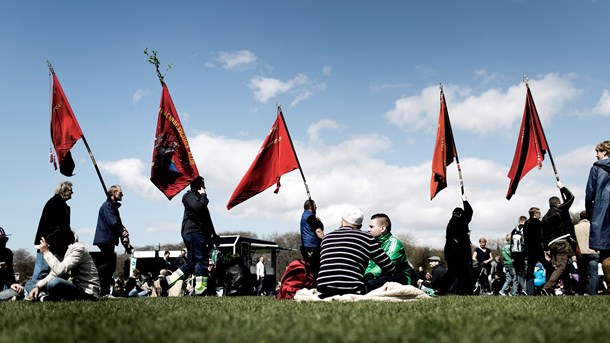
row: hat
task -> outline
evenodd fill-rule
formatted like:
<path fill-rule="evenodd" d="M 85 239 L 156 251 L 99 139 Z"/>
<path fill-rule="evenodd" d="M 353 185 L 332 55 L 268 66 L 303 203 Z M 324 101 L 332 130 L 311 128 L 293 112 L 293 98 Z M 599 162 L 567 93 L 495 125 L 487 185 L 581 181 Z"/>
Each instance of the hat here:
<path fill-rule="evenodd" d="M 0 228 L 0 239 L 8 238 L 6 237 L 11 235 L 10 234 L 6 234 L 4 229 L 1 226 Z"/>
<path fill-rule="evenodd" d="M 535 266 L 541 269 L 543 268 L 543 267 L 542 263 L 538 262 Z"/>
<path fill-rule="evenodd" d="M 363 212 L 359 209 L 355 207 L 353 207 L 348 209 L 342 214 L 342 219 L 348 223 L 354 225 L 362 225 L 363 219 Z"/>
<path fill-rule="evenodd" d="M 428 258 L 428 261 L 435 261 L 439 262 L 441 261 L 440 257 L 436 256 L 432 256 Z"/>

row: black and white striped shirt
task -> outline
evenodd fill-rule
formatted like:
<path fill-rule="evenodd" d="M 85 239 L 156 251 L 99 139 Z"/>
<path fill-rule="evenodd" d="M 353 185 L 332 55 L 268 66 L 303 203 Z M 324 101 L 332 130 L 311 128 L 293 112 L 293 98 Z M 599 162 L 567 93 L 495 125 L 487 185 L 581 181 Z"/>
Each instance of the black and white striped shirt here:
<path fill-rule="evenodd" d="M 317 280 L 317 288 L 323 295 L 355 293 L 364 290 L 364 272 L 369 260 L 373 260 L 382 270 L 384 274 L 392 271 L 394 267 L 389 257 L 385 254 L 380 245 L 368 232 L 353 229 L 349 227 L 342 227 L 326 235 L 322 241 L 321 246 L 320 267 Z"/>

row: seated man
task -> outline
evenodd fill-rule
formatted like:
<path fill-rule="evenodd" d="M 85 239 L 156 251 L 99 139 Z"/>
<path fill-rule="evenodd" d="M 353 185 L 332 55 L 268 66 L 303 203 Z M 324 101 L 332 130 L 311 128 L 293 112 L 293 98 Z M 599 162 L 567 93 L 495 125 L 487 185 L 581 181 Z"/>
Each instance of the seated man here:
<path fill-rule="evenodd" d="M 418 280 L 418 286 L 424 291 L 428 294 L 433 295 L 438 295 L 445 294 L 448 287 L 445 276 L 447 272 L 447 268 L 442 265 L 440 257 L 436 256 L 432 256 L 428 258 L 428 262 L 432 270 L 431 280 Z"/>
<path fill-rule="evenodd" d="M 16 282 L 14 269 L 13 266 L 13 252 L 5 246 L 9 239 L 3 228 L 0 226 L 0 300 L 10 300 L 20 298 L 23 294 L 23 287 Z"/>
<path fill-rule="evenodd" d="M 380 243 L 383 250 L 390 258 L 395 267 L 395 271 L 390 274 L 382 275 L 382 270 L 376 265 L 374 261 L 370 260 L 367 268 L 365 274 L 367 292 L 382 286 L 387 282 L 396 282 L 406 285 L 411 285 L 415 282 L 414 275 L 414 271 L 408 260 L 403 243 L 391 234 L 391 222 L 389 218 L 386 214 L 376 214 L 371 217 L 369 225 L 369 233 Z"/>
<path fill-rule="evenodd" d="M 395 271 L 391 260 L 383 251 L 379 243 L 369 234 L 360 230 L 362 226 L 363 214 L 359 208 L 351 208 L 342 215 L 341 226 L 336 230 L 326 235 L 321 244 L 320 267 L 317 280 L 317 290 L 321 293 L 320 297 L 325 298 L 331 296 L 345 294 L 365 294 L 364 275 L 365 267 L 369 260 L 373 260 L 385 274 Z"/>
<path fill-rule="evenodd" d="M 44 279 L 38 281 L 29 294 L 31 299 L 43 301 L 56 300 L 95 300 L 99 298 L 100 284 L 97 269 L 89 253 L 83 244 L 77 242 L 72 232 L 55 226 L 42 236 L 36 248 L 40 250 L 51 271 Z M 46 286 L 47 295 L 42 296 L 40 289 Z M 70 275 L 72 282 L 62 278 Z M 64 257 L 61 261 L 55 255 Z"/>

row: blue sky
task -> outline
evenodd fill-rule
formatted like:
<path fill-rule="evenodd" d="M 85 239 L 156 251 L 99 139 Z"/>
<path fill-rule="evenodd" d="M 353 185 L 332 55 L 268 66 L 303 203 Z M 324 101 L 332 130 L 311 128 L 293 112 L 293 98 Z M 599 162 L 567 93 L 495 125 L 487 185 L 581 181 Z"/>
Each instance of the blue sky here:
<path fill-rule="evenodd" d="M 52 195 L 55 184 L 66 179 L 49 165 L 49 80 L 46 59 L 52 63 L 108 185 L 122 184 L 125 195 L 121 212 L 134 244 L 179 243 L 182 214 L 181 194 L 169 202 L 148 180 L 161 89 L 154 70 L 143 53 L 144 47 L 158 51 L 162 65 L 173 64 L 165 79 L 187 134 L 200 172 L 206 178 L 212 216 L 218 231 L 234 230 L 255 231 L 262 237 L 273 233 L 296 232 L 306 193 L 298 171 L 283 176 L 280 194 L 268 190 L 227 212 L 227 200 L 250 165 L 276 115 L 275 103 L 280 103 L 319 214 L 329 231 L 338 226 L 343 208 L 355 204 L 368 216 L 381 211 L 392 217 L 394 231 L 409 234 L 419 244 L 441 248 L 450 211 L 461 204 L 455 163 L 449 167 L 449 187 L 429 201 L 430 167 L 439 109 L 439 83 L 443 83 L 467 193 L 475 212 L 471 227 L 474 242 L 478 237 L 499 238 L 513 228 L 519 215 L 525 215 L 532 205 L 546 210 L 548 197 L 558 194 L 548 156 L 542 169 L 529 172 L 510 201 L 504 199 L 510 180 L 506 177 L 512 161 L 525 100 L 523 74 L 527 76 L 560 177 L 576 196 L 574 212 L 583 208 L 584 188 L 597 143 L 608 138 L 610 107 L 609 35 L 610 4 L 600 1 L 521 1 L 201 1 L 7 2 L 0 16 L 0 96 L 3 106 L 1 136 L 5 159 L 1 181 L 5 194 L 0 201 L 0 225 L 13 235 L 8 247 L 31 249 L 42 206 Z M 84 144 L 80 140 L 72 151 L 77 165 L 73 181 L 72 226 L 84 243 L 91 244 L 99 207 L 105 198 Z"/>

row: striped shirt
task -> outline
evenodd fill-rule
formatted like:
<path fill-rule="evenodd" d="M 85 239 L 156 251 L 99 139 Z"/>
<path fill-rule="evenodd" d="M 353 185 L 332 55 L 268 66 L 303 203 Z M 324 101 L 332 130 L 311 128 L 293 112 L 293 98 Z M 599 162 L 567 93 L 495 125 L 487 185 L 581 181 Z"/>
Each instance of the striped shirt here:
<path fill-rule="evenodd" d="M 385 254 L 380 245 L 369 233 L 347 227 L 341 227 L 326 235 L 322 241 L 321 248 L 320 267 L 317 280 L 318 290 L 325 295 L 332 293 L 338 294 L 357 293 L 364 290 L 364 273 L 369 260 L 373 260 L 386 274 L 395 268 L 389 257 Z"/>

